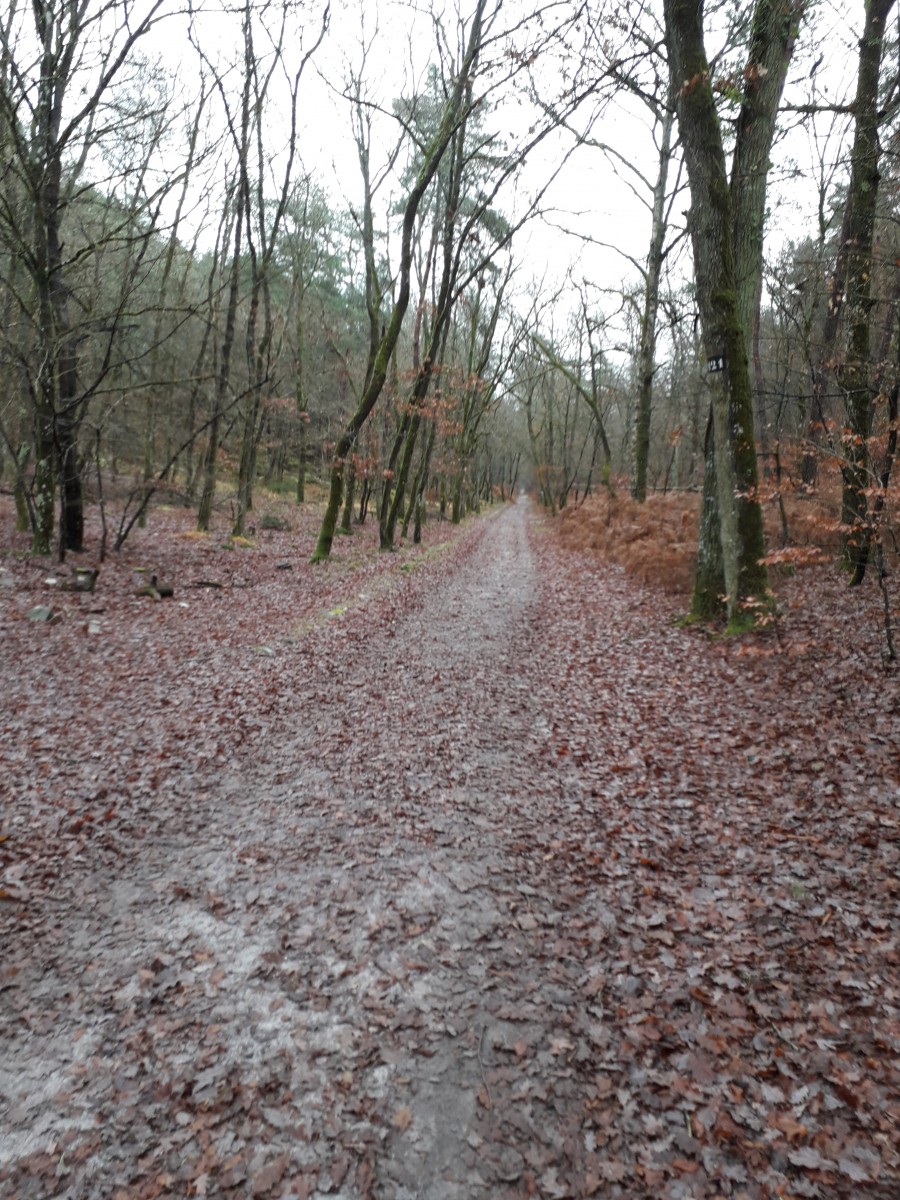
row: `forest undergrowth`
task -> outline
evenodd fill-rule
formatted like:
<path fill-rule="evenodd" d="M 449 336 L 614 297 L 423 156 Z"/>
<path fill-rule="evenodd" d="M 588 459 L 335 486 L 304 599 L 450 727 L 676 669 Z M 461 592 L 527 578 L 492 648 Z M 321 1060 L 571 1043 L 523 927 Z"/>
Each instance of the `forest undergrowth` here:
<path fill-rule="evenodd" d="M 700 496 L 696 489 L 652 492 L 644 505 L 631 499 L 626 479 L 562 510 L 561 539 L 569 547 L 598 554 L 603 560 L 620 564 L 633 578 L 681 598 L 689 606 L 697 549 Z M 822 465 L 817 487 L 806 487 L 788 475 L 779 483 L 765 480 L 760 489 L 773 586 L 777 592 L 780 582 L 807 567 L 827 567 L 837 560 L 841 547 L 841 484 L 838 469 Z M 900 539 L 897 516 L 900 505 L 900 490 L 896 482 L 888 492 L 881 528 L 886 567 L 893 572 L 900 561 Z"/>

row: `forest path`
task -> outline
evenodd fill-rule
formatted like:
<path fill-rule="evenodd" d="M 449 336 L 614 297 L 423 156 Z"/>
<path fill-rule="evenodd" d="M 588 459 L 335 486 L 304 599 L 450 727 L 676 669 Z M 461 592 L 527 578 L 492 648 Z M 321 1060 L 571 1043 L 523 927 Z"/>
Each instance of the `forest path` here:
<path fill-rule="evenodd" d="M 889 1112 L 890 1078 L 872 1082 L 863 1100 L 844 1083 L 850 1037 L 855 1061 L 873 1061 L 891 1023 L 890 1000 L 822 1009 L 821 1020 L 846 1032 L 834 1051 L 809 1042 L 797 1023 L 849 963 L 825 961 L 835 928 L 809 917 L 803 886 L 831 870 L 853 929 L 872 892 L 866 877 L 890 877 L 890 844 L 879 859 L 839 846 L 833 866 L 806 835 L 822 773 L 783 800 L 783 777 L 767 774 L 766 729 L 730 726 L 724 711 L 734 676 L 728 664 L 687 635 L 665 636 L 667 613 L 613 570 L 571 570 L 521 501 L 470 530 L 460 552 L 422 568 L 400 600 L 357 605 L 290 647 L 290 673 L 250 760 L 193 798 L 161 797 L 156 826 L 132 861 L 78 864 L 7 995 L 16 1015 L 0 1032 L 12 1095 L 0 1134 L 0 1194 L 6 1179 L 17 1197 L 319 1197 L 441 1200 L 516 1197 L 764 1197 L 773 1189 L 839 1197 L 850 1192 L 810 1190 L 804 1171 L 838 1170 L 825 1139 L 790 1156 L 764 1147 L 772 1118 L 798 1123 L 811 1093 L 845 1125 Z M 889 1196 L 894 1182 L 875 1183 L 878 1133 L 867 1133 L 842 1161 L 857 1195 Z M 753 772 L 739 766 L 747 743 L 755 752 Z"/>
<path fill-rule="evenodd" d="M 411 607 L 368 636 L 365 603 L 323 633 L 318 668 L 306 674 L 302 656 L 288 709 L 247 766 L 198 799 L 194 812 L 159 813 L 159 826 L 137 859 L 111 878 L 106 866 L 83 877 L 82 906 L 66 906 L 56 944 L 44 948 L 29 999 L 64 998 L 26 1037 L 5 1046 L 5 1063 L 19 1084 L 6 1135 L 0 1135 L 0 1162 L 58 1153 L 63 1189 L 70 1169 L 82 1180 L 72 1195 L 114 1195 L 141 1158 L 169 1186 L 251 1189 L 254 1196 L 292 1180 L 293 1194 L 416 1197 L 488 1196 L 521 1180 L 533 1132 L 557 1142 L 561 1136 L 536 1115 L 523 1117 L 520 1136 L 495 1138 L 494 1093 L 485 1072 L 546 1047 L 555 1030 L 531 1000 L 545 967 L 529 957 L 536 899 L 558 920 L 554 899 L 532 890 L 506 849 L 533 782 L 527 749 L 548 727 L 534 696 L 529 644 L 537 581 L 527 533 L 528 503 L 523 501 L 484 523 L 474 550 Z M 571 983 L 558 978 L 548 985 L 565 1030 Z M 266 1128 L 245 1147 L 234 1123 L 247 1110 Z M 525 1071 L 517 1103 L 531 1109 Z"/>

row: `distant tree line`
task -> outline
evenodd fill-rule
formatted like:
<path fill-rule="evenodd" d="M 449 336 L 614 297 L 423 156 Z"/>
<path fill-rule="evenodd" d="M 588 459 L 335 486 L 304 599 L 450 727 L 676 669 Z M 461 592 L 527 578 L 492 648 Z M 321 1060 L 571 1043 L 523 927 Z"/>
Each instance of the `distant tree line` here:
<path fill-rule="evenodd" d="M 383 98 L 375 63 L 382 30 L 365 28 L 332 86 L 341 98 L 359 166 L 357 195 L 339 200 L 303 164 L 304 82 L 329 43 L 330 9 L 243 0 L 230 13 L 232 40 L 215 35 L 202 3 L 187 18 L 168 0 L 150 0 L 138 19 L 124 0 L 39 0 L 11 5 L 0 25 L 0 467 L 36 554 L 83 550 L 86 491 L 119 480 L 113 544 L 119 548 L 162 491 L 196 507 L 199 529 L 208 527 L 226 479 L 234 533 L 243 533 L 260 482 L 306 503 L 311 476 L 325 487 L 326 507 L 314 557 L 327 558 L 336 534 L 372 518 L 384 549 L 421 528 L 429 500 L 451 519 L 525 485 L 553 509 L 627 476 L 636 501 L 663 487 L 700 489 L 702 504 L 694 614 L 743 624 L 768 605 L 760 487 L 788 471 L 813 488 L 823 454 L 842 470 L 845 559 L 857 583 L 884 540 L 896 429 L 900 248 L 895 230 L 898 46 L 887 29 L 892 0 L 861 3 L 855 90 L 847 98 L 827 98 L 809 64 L 816 14 L 804 0 L 759 0 L 730 14 L 724 51 L 710 61 L 700 0 L 590 10 L 566 3 L 521 21 L 487 0 L 432 15 L 428 57 L 405 93 Z M 542 283 L 521 231 L 545 214 L 545 198 L 572 156 L 595 156 L 626 181 L 647 214 L 647 254 L 628 258 L 621 283 L 571 268 L 563 285 Z M 818 196 L 818 222 L 766 255 L 771 166 L 787 125 L 806 128 L 817 159 L 801 171 Z M 644 158 L 624 156 L 605 135 L 610 105 L 623 96 L 642 110 L 650 149 Z M 531 156 L 551 142 L 556 154 L 544 180 L 523 197 L 515 186 Z M 185 51 L 176 68 L 164 68 L 152 48 L 176 31 Z M 510 103 L 532 114 L 519 133 L 501 132 Z M 587 241 L 614 245 L 616 233 L 597 227 Z"/>

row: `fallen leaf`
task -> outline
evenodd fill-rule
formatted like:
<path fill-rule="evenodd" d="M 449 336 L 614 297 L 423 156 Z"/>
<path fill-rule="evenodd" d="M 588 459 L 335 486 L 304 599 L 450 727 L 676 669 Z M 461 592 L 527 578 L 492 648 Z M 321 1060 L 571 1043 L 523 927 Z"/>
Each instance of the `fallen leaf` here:
<path fill-rule="evenodd" d="M 833 1169 L 835 1164 L 821 1155 L 813 1146 L 807 1146 L 789 1152 L 787 1156 L 789 1160 L 793 1165 L 809 1169 Z"/>
<path fill-rule="evenodd" d="M 392 1120 L 393 1125 L 401 1132 L 405 1131 L 413 1124 L 413 1115 L 410 1109 L 404 1105 L 396 1109 L 393 1115 Z"/>

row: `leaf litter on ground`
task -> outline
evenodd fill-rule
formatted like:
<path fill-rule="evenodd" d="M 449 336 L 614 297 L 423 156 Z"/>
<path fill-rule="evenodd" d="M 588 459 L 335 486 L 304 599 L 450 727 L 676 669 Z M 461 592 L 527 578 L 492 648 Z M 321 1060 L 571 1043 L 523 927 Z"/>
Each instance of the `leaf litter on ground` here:
<path fill-rule="evenodd" d="M 421 552 L 415 573 L 352 538 L 325 571 L 311 569 L 302 535 L 275 531 L 244 549 L 190 536 L 179 514 L 157 521 L 100 577 L 95 594 L 65 597 L 61 623 L 36 627 L 23 613 L 47 594 L 50 563 L 6 557 L 15 586 L 0 593 L 5 686 L 0 766 L 10 786 L 2 815 L 0 1193 L 25 1197 L 325 1196 L 896 1197 L 900 1184 L 898 723 L 898 681 L 880 666 L 875 594 L 849 596 L 828 568 L 814 567 L 784 585 L 779 633 L 722 643 L 672 625 L 677 604 L 585 554 L 561 550 L 553 527 L 520 504 L 468 525 L 439 556 Z M 176 581 L 172 602 L 134 597 L 133 565 Z M 224 587 L 187 592 L 184 582 L 213 576 Z"/>

